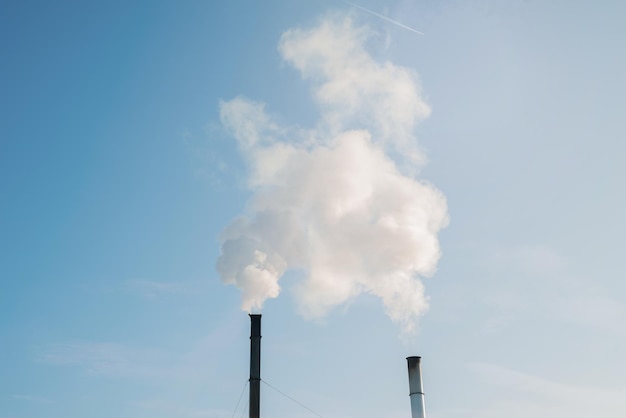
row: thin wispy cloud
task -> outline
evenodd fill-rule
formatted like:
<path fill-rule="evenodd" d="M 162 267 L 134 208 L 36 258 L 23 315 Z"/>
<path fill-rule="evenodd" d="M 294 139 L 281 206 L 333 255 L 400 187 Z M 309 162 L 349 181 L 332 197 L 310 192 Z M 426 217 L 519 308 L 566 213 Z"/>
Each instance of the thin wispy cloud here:
<path fill-rule="evenodd" d="M 38 396 L 22 394 L 14 394 L 10 396 L 11 398 L 16 400 L 39 404 L 48 404 L 53 402 L 52 400 L 47 398 Z"/>
<path fill-rule="evenodd" d="M 131 292 L 147 298 L 153 299 L 161 297 L 179 295 L 183 296 L 202 295 L 207 293 L 208 281 L 160 281 L 140 279 L 133 279 L 124 282 L 125 288 Z"/>
<path fill-rule="evenodd" d="M 620 325 L 626 321 L 626 305 L 596 284 L 592 278 L 583 277 L 577 270 L 575 260 L 571 260 L 561 254 L 555 249 L 545 245 L 528 245 L 512 248 L 499 248 L 485 252 L 481 266 L 487 276 L 498 277 L 487 285 L 483 285 L 483 300 L 493 307 L 498 313 L 486 323 L 486 329 L 491 330 L 502 327 L 505 322 L 513 320 L 535 320 L 539 318 L 560 322 L 571 323 L 593 329 L 617 333 L 625 333 Z"/>
<path fill-rule="evenodd" d="M 500 418 L 504 416 L 512 418 L 524 418 L 528 417 L 541 418 L 563 417 L 580 418 L 592 417 L 617 418 L 623 417 L 626 410 L 626 386 L 619 389 L 605 389 L 600 387 L 587 385 L 583 382 L 576 384 L 563 382 L 487 363 L 473 363 L 468 366 L 477 375 L 484 385 L 498 391 L 499 395 L 487 404 L 472 412 L 471 416 L 479 416 L 487 418 Z"/>
<path fill-rule="evenodd" d="M 227 158 L 216 150 L 216 143 L 219 141 L 221 129 L 213 124 L 209 124 L 206 129 L 202 134 L 195 134 L 185 130 L 181 136 L 186 149 L 189 160 L 189 164 L 193 173 L 196 178 L 206 181 L 212 188 L 217 190 L 221 189 L 225 186 L 225 182 L 234 180 L 237 174 L 235 169 L 227 162 Z"/>
<path fill-rule="evenodd" d="M 104 342 L 79 342 L 73 343 L 48 344 L 39 350 L 38 361 L 57 366 L 70 366 L 82 368 L 89 374 L 116 377 L 135 377 L 139 378 L 150 377 L 163 377 L 176 375 L 178 372 L 172 359 L 168 359 L 166 353 L 156 349 L 137 348 L 118 343 Z"/>
<path fill-rule="evenodd" d="M 522 270 L 534 274 L 546 275 L 561 274 L 572 265 L 570 260 L 561 254 L 556 249 L 544 244 L 529 245 L 506 248 L 500 247 L 490 250 L 486 256 L 486 265 L 503 266 L 516 270 Z"/>
<path fill-rule="evenodd" d="M 46 344 L 37 348 L 35 358 L 37 362 L 59 367 L 72 367 L 82 370 L 85 374 L 113 378 L 127 378 L 146 379 L 159 378 L 192 380 L 199 376 L 206 376 L 219 360 L 215 355 L 226 352 L 238 336 L 238 331 L 234 325 L 235 316 L 224 318 L 209 334 L 192 342 L 182 352 L 153 346 L 139 346 L 116 342 L 78 341 Z"/>
<path fill-rule="evenodd" d="M 165 416 L 187 418 L 232 418 L 232 411 L 223 409 L 213 408 L 206 408 L 183 406 L 181 401 L 159 398 L 153 399 L 145 399 L 132 402 L 131 406 L 143 412 L 147 412 L 153 416 Z"/>

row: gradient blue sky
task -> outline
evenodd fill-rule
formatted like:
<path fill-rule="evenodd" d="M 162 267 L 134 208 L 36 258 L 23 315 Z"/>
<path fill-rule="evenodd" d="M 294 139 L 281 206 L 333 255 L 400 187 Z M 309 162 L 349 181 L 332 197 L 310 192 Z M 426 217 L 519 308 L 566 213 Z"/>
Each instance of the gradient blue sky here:
<path fill-rule="evenodd" d="M 310 125 L 318 118 L 308 83 L 278 55 L 279 36 L 290 27 L 309 27 L 330 11 L 347 12 L 382 35 L 370 46 L 373 56 L 416 70 L 433 113 L 416 131 L 430 162 L 419 174 L 446 194 L 452 224 L 440 234 L 443 253 L 436 276 L 425 281 L 432 308 L 421 320 L 418 339 L 406 341 L 374 297 L 362 296 L 320 321 L 306 321 L 297 315 L 288 291 L 263 309 L 263 378 L 326 417 L 409 417 L 405 355 L 423 355 L 427 413 L 431 418 L 552 417 L 623 417 L 626 413 L 626 287 L 625 246 L 626 64 L 626 3 L 618 1 L 363 1 L 358 3 L 424 32 L 423 37 L 337 1 L 215 1 L 53 2 L 4 0 L 0 10 L 0 418 L 52 418 L 231 417 L 247 376 L 249 318 L 239 310 L 239 291 L 221 284 L 215 271 L 219 233 L 242 209 L 250 194 L 245 187 L 246 168 L 233 142 L 219 124 L 218 102 L 242 95 L 261 101 L 290 124 Z M 262 414 L 308 417 L 312 414 L 264 386 Z"/>

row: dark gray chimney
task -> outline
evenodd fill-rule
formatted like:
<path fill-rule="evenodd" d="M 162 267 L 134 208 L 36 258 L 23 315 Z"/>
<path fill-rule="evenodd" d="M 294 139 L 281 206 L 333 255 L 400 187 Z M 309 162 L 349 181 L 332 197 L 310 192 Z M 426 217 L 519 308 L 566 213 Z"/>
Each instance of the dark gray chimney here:
<path fill-rule="evenodd" d="M 417 356 L 413 356 L 411 357 L 407 357 L 409 382 L 411 407 L 412 418 L 425 418 L 424 392 L 423 389 L 421 369 L 421 357 Z"/>
<path fill-rule="evenodd" d="M 251 322 L 250 349 L 250 367 L 249 390 L 249 418 L 260 418 L 260 368 L 261 346 L 261 314 L 250 314 Z"/>

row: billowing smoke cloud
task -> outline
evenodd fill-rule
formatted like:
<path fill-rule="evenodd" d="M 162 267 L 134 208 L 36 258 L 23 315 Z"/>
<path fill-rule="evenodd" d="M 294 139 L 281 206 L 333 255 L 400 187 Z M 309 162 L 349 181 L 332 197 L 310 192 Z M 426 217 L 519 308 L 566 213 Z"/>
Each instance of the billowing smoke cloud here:
<path fill-rule="evenodd" d="M 281 276 L 289 269 L 301 270 L 305 276 L 294 288 L 299 311 L 306 317 L 319 317 L 364 292 L 380 297 L 388 315 L 406 331 L 413 330 L 417 319 L 429 306 L 420 278 L 434 274 L 440 255 L 437 233 L 448 223 L 446 200 L 440 191 L 413 176 L 424 159 L 417 146 L 413 133 L 416 124 L 429 115 L 430 109 L 421 97 L 417 77 L 411 70 L 375 60 L 364 48 L 371 33 L 368 28 L 355 26 L 349 17 L 326 18 L 310 30 L 292 29 L 283 34 L 278 47 L 283 59 L 297 69 L 313 86 L 313 97 L 320 109 L 320 121 L 314 128 L 306 129 L 280 126 L 265 111 L 263 104 L 239 97 L 220 104 L 221 122 L 232 134 L 249 165 L 249 186 L 253 193 L 245 214 L 234 220 L 221 234 L 222 249 L 217 265 L 222 281 L 242 289 L 244 310 L 259 310 L 267 299 L 279 296 Z"/>

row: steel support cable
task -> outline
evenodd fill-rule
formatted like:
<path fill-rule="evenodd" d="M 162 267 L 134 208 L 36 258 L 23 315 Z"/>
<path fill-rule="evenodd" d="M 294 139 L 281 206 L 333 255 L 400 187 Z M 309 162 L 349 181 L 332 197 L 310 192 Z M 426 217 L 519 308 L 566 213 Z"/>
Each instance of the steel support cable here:
<path fill-rule="evenodd" d="M 245 414 L 245 413 L 248 409 L 249 405 L 249 400 L 246 404 L 246 405 L 242 410 L 240 417 L 241 418 L 243 418 Z"/>
<path fill-rule="evenodd" d="M 312 413 L 320 418 L 324 418 L 324 417 L 310 408 L 288 395 L 276 388 L 264 380 L 262 378 L 261 381 L 263 383 L 280 394 L 284 396 L 300 406 L 305 409 Z"/>
<path fill-rule="evenodd" d="M 236 405 L 232 415 L 231 418 L 234 418 L 235 415 L 239 406 L 240 402 L 242 398 L 246 388 L 248 384 L 248 380 L 247 379 L 243 387 Z"/>

